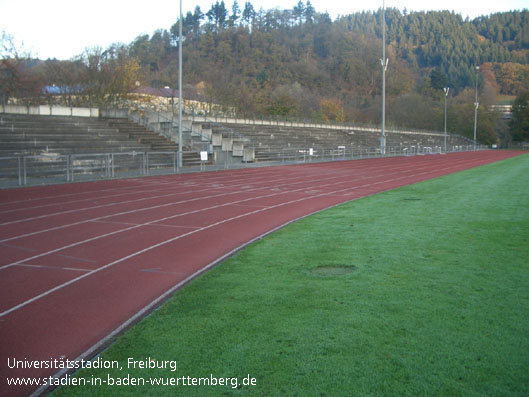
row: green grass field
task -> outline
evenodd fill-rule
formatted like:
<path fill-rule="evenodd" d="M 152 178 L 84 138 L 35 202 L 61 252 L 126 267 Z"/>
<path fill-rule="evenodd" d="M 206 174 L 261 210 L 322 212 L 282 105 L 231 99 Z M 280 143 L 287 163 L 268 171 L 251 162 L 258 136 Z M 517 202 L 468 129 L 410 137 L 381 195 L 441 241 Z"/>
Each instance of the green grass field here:
<path fill-rule="evenodd" d="M 118 360 L 122 370 L 83 370 L 76 375 L 87 378 L 182 378 L 238 377 L 238 386 L 181 386 L 151 386 L 101 386 L 63 387 L 54 391 L 56 396 L 138 395 L 161 396 L 173 395 L 354 396 L 529 396 L 529 154 L 512 159 L 354 201 L 296 222 L 248 247 L 176 293 L 164 306 L 127 332 L 100 357 L 105 360 Z M 173 369 L 127 369 L 128 358 L 139 360 L 172 361 Z M 247 375 L 255 379 L 254 386 L 241 384 Z"/>

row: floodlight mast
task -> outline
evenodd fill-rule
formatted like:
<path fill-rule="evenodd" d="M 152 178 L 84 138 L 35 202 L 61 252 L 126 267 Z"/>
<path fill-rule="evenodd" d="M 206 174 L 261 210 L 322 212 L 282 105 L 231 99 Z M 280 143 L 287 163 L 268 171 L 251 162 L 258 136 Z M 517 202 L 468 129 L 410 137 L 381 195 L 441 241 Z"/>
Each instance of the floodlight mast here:
<path fill-rule="evenodd" d="M 383 16 L 382 39 L 382 56 L 381 60 L 382 70 L 382 126 L 380 142 L 380 149 L 381 155 L 385 155 L 386 151 L 386 145 L 385 122 L 385 73 L 387 68 L 388 62 L 385 52 L 386 41 L 385 34 L 386 27 L 385 18 L 385 1 L 383 0 Z"/>
<path fill-rule="evenodd" d="M 480 66 L 476 66 L 476 77 L 475 100 L 474 104 L 475 110 L 474 131 L 474 150 L 476 150 L 477 146 L 477 113 L 479 105 L 478 98 L 478 88 L 479 70 Z"/>
<path fill-rule="evenodd" d="M 182 147 L 183 143 L 182 138 L 182 47 L 183 43 L 182 36 L 182 25 L 183 21 L 182 16 L 182 0 L 180 0 L 179 21 L 179 40 L 178 44 L 179 50 L 179 102 L 178 113 L 179 111 L 178 126 L 178 159 L 177 163 L 180 170 L 183 166 L 182 153 Z"/>
<path fill-rule="evenodd" d="M 447 99 L 449 92 L 450 88 L 449 87 L 445 87 L 444 89 L 445 97 L 445 109 L 444 128 L 444 152 L 447 153 Z"/>

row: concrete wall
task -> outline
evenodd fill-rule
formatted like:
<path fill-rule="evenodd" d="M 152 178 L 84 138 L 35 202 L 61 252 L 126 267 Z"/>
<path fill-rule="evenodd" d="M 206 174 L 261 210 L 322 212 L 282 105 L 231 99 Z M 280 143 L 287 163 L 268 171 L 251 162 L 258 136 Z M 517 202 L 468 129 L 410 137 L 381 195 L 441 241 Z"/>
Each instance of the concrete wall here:
<path fill-rule="evenodd" d="M 102 117 L 109 118 L 128 118 L 130 113 L 128 109 L 120 109 L 115 108 L 111 109 L 105 109 L 101 110 L 101 113 Z"/>

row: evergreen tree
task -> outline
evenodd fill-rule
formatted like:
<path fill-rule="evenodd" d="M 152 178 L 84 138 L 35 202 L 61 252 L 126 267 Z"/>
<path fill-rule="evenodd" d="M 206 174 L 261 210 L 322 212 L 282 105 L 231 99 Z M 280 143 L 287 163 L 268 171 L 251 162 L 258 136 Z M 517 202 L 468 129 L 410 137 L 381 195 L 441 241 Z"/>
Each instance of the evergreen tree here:
<path fill-rule="evenodd" d="M 253 6 L 248 0 L 245 4 L 242 16 L 242 18 L 245 22 L 247 26 L 251 25 L 252 22 L 255 17 L 256 13 Z"/>
<path fill-rule="evenodd" d="M 234 0 L 234 2 L 232 6 L 232 14 L 229 19 L 229 25 L 232 27 L 236 26 L 237 22 L 240 18 L 240 14 L 241 14 L 239 6 L 237 0 Z"/>
<path fill-rule="evenodd" d="M 430 77 L 431 85 L 433 89 L 438 90 L 443 90 L 443 88 L 447 87 L 448 83 L 448 79 L 445 73 L 438 69 L 433 69 L 430 75 Z"/>
<path fill-rule="evenodd" d="M 193 30 L 194 34 L 198 35 L 200 32 L 200 27 L 201 23 L 204 18 L 204 14 L 202 12 L 200 8 L 200 6 L 196 6 L 193 15 Z"/>
<path fill-rule="evenodd" d="M 296 21 L 299 21 L 299 25 L 301 25 L 303 22 L 303 18 L 305 14 L 305 7 L 302 1 L 300 0 L 299 0 L 297 4 L 294 8 L 293 11 L 293 15 Z"/>
<path fill-rule="evenodd" d="M 214 26 L 215 30 L 217 31 L 221 30 L 225 28 L 227 24 L 227 17 L 228 13 L 225 6 L 224 0 L 219 1 L 217 0 L 216 2 L 207 13 L 206 15 L 210 24 L 210 25 Z"/>
<path fill-rule="evenodd" d="M 312 24 L 314 21 L 316 11 L 310 2 L 310 0 L 308 0 L 305 7 L 304 14 L 306 23 Z"/>

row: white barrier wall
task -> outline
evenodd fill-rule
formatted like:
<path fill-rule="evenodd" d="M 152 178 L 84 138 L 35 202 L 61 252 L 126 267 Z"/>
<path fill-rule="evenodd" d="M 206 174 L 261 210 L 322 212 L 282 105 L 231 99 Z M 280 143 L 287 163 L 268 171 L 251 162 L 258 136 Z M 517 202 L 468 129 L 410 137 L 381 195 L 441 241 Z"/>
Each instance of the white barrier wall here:
<path fill-rule="evenodd" d="M 73 107 L 73 108 L 61 106 L 49 106 L 45 105 L 35 106 L 7 105 L 2 108 L 2 113 L 9 114 L 43 115 L 48 116 L 84 117 L 99 117 L 99 109 L 95 108 L 79 108 Z"/>
<path fill-rule="evenodd" d="M 28 113 L 28 108 L 25 106 L 11 105 L 7 105 L 9 106 L 5 106 L 5 108 L 4 113 L 17 114 L 30 114 L 32 113 Z"/>

